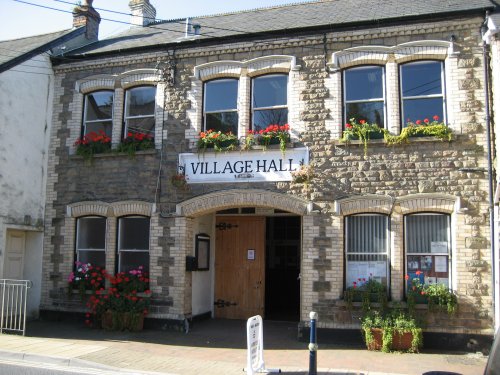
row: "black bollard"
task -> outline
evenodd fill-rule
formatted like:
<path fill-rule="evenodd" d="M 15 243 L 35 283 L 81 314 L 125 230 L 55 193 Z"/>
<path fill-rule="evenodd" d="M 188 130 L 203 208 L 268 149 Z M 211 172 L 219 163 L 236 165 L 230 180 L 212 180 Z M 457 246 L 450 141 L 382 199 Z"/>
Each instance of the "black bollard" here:
<path fill-rule="evenodd" d="M 315 312 L 310 312 L 310 342 L 308 347 L 310 352 L 309 361 L 309 375 L 317 375 L 317 350 L 318 348 L 316 334 L 316 322 L 318 314 Z"/>

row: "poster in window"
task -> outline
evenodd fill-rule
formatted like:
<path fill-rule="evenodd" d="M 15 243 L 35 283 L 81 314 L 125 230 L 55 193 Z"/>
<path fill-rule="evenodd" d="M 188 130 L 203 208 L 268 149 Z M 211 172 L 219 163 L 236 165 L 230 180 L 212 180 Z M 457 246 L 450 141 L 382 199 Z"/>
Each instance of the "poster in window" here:
<path fill-rule="evenodd" d="M 431 256 L 422 256 L 421 259 L 421 269 L 424 270 L 432 270 L 433 264 L 433 257 Z"/>
<path fill-rule="evenodd" d="M 445 241 L 438 241 L 434 242 L 435 241 L 431 242 L 431 253 L 438 253 L 447 254 L 448 252 L 448 243 Z"/>
<path fill-rule="evenodd" d="M 447 257 L 445 256 L 435 256 L 435 272 L 442 272 L 446 273 L 447 271 Z"/>
<path fill-rule="evenodd" d="M 408 263 L 407 268 L 408 266 L 408 271 L 415 271 L 420 269 L 420 264 L 419 259 L 420 261 L 420 256 L 408 256 Z"/>

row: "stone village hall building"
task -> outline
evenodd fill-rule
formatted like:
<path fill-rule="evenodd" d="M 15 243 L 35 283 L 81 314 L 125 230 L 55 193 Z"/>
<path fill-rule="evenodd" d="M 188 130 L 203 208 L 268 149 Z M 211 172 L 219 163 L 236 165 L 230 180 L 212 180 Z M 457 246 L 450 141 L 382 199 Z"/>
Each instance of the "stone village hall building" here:
<path fill-rule="evenodd" d="M 54 115 L 49 155 L 42 284 L 41 311 L 85 311 L 78 300 L 67 297 L 67 278 L 77 260 L 99 264 L 116 272 L 142 266 L 151 274 L 152 305 L 148 317 L 171 325 L 200 316 L 243 320 L 257 313 L 268 319 L 293 320 L 305 326 L 310 311 L 318 311 L 320 328 L 357 329 L 360 321 L 347 310 L 342 292 L 360 278 L 372 277 L 388 286 L 390 301 L 405 303 L 405 275 L 422 269 L 425 282 L 444 283 L 458 293 L 459 315 L 430 317 L 426 332 L 492 336 L 494 315 L 489 216 L 484 66 L 480 29 L 494 7 L 486 0 L 385 1 L 326 0 L 180 20 L 153 22 L 155 10 L 148 0 L 132 0 L 130 4 L 136 25 L 119 35 L 74 50 L 55 60 Z M 451 128 L 453 136 L 450 142 L 429 137 L 413 138 L 403 145 L 387 146 L 382 139 L 370 140 L 366 154 L 361 141 L 339 142 L 347 121 L 357 115 L 398 135 L 409 121 L 437 116 Z M 248 132 L 287 122 L 292 136 L 285 152 L 273 147 L 221 152 L 196 150 L 200 132 L 212 129 L 232 132 L 243 140 Z M 102 130 L 111 138 L 112 148 L 117 149 L 129 133 L 145 133 L 154 139 L 154 148 L 130 154 L 115 152 L 96 155 L 89 161 L 76 154 L 75 141 L 89 132 Z M 86 26 L 96 31 L 99 19 L 90 1 L 79 8 Z M 313 177 L 302 183 L 290 174 L 302 166 L 311 166 Z"/>

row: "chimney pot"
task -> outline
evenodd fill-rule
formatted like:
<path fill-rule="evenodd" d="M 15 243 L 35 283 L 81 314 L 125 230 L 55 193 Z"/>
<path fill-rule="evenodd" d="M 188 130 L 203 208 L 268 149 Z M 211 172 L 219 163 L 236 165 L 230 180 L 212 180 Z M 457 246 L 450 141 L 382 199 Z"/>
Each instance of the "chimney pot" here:
<path fill-rule="evenodd" d="M 99 26 L 101 19 L 99 14 L 92 6 L 93 0 L 84 0 L 82 5 L 77 5 L 73 10 L 73 27 L 77 27 L 86 26 L 85 36 L 88 41 L 94 41 L 98 40 L 98 34 Z"/>

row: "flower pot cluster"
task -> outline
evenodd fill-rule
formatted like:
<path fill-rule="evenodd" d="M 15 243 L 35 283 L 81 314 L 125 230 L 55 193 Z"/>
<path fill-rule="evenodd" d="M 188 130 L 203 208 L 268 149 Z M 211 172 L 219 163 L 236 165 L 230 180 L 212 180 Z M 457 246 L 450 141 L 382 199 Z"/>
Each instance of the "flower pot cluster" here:
<path fill-rule="evenodd" d="M 372 311 L 364 315 L 361 322 L 361 326 L 364 339 L 369 350 L 380 350 L 384 352 L 400 351 L 417 353 L 423 344 L 422 328 L 416 319 L 410 315 L 399 310 L 395 310 L 390 313 L 381 313 L 377 311 Z"/>
<path fill-rule="evenodd" d="M 384 309 L 387 307 L 387 289 L 385 285 L 370 276 L 369 278 L 358 278 L 358 280 L 353 282 L 352 286 L 348 287 L 344 292 L 344 300 L 346 303 L 349 310 L 352 310 L 353 306 L 353 302 L 361 302 L 363 312 L 368 312 L 372 307 L 372 303 L 379 303 L 379 308 Z"/>
<path fill-rule="evenodd" d="M 68 279 L 70 295 L 76 290 L 82 298 L 87 294 L 87 291 L 94 292 L 104 286 L 107 275 L 106 270 L 103 268 L 98 266 L 94 266 L 89 263 L 77 262 L 75 264 L 75 270 L 69 274 Z"/>
<path fill-rule="evenodd" d="M 246 137 L 242 137 L 241 142 L 236 135 L 231 132 L 224 133 L 221 131 L 216 131 L 212 129 L 199 133 L 199 138 L 197 144 L 198 151 L 204 152 L 208 149 L 213 149 L 218 152 L 235 150 L 239 148 L 242 150 L 250 150 L 255 146 L 262 146 L 264 150 L 269 146 L 274 144 L 279 145 L 281 152 L 285 151 L 290 140 L 289 124 L 281 125 L 272 124 L 261 130 L 249 131 Z"/>
<path fill-rule="evenodd" d="M 147 273 L 143 271 L 143 266 L 137 268 L 126 272 L 121 272 L 114 275 L 109 275 L 103 268 L 100 273 L 105 277 L 106 285 L 102 284 L 98 287 L 87 289 L 91 293 L 86 303 L 88 311 L 85 315 L 85 324 L 89 326 L 100 326 L 105 329 L 114 330 L 123 330 L 136 331 L 142 329 L 144 316 L 148 314 L 148 310 L 150 302 L 149 277 Z M 91 272 L 97 268 L 87 265 Z M 74 285 L 74 280 L 70 284 L 71 289 Z"/>
<path fill-rule="evenodd" d="M 389 145 L 397 145 L 409 142 L 409 138 L 414 137 L 434 137 L 444 141 L 451 141 L 452 137 L 451 129 L 445 124 L 439 121 L 439 116 L 435 115 L 432 122 L 427 118 L 413 122 L 409 120 L 399 135 L 393 135 L 387 130 L 380 127 L 376 124 L 371 124 L 364 120 L 357 121 L 355 118 L 351 118 L 349 122 L 345 126 L 342 137 L 339 141 L 347 143 L 353 140 L 362 140 L 364 147 L 364 155 L 367 156 L 368 141 L 371 139 L 384 139 L 384 142 Z"/>
<path fill-rule="evenodd" d="M 91 132 L 81 137 L 75 142 L 76 150 L 76 154 L 81 156 L 86 160 L 92 160 L 93 156 L 97 154 L 104 154 L 113 152 L 111 148 L 111 138 L 101 130 L 98 132 Z M 126 153 L 132 156 L 138 151 L 146 150 L 154 148 L 154 138 L 150 135 L 142 133 L 135 133 L 129 132 L 114 152 L 125 153 Z"/>
<path fill-rule="evenodd" d="M 424 284 L 422 280 L 424 275 L 423 271 L 417 270 L 415 273 L 417 277 L 412 278 L 408 275 L 405 276 L 407 284 L 407 302 L 410 313 L 415 313 L 415 304 L 428 304 L 430 311 L 438 311 L 445 312 L 450 315 L 456 314 L 458 307 L 458 300 L 456 294 L 445 285 L 436 283 L 432 284 Z"/>

